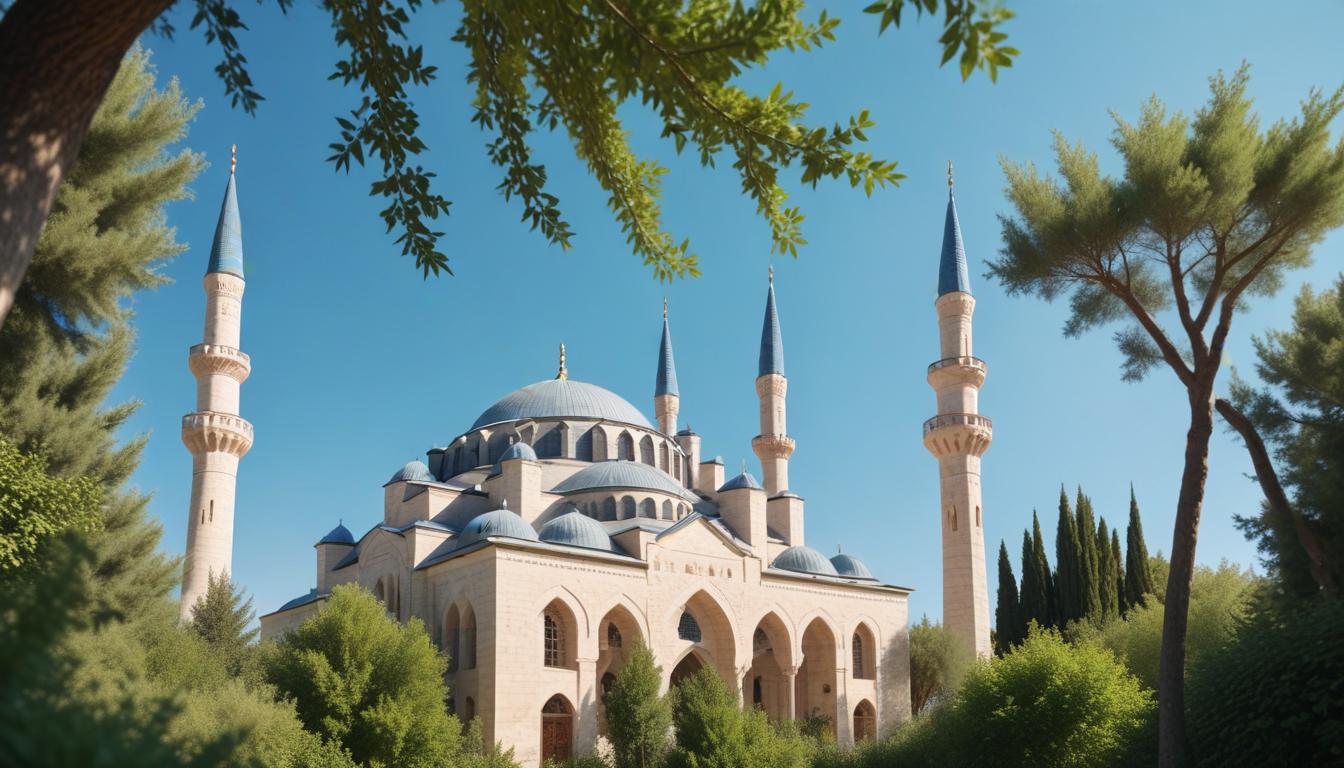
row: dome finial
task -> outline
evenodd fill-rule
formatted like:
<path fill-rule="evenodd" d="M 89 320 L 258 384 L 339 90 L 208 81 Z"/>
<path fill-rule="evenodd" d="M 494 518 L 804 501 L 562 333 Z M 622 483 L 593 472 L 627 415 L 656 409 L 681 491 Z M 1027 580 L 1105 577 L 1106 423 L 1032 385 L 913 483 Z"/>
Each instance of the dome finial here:
<path fill-rule="evenodd" d="M 559 369 L 556 378 L 559 380 L 568 380 L 568 375 L 566 365 L 566 353 L 563 341 L 559 346 Z"/>
<path fill-rule="evenodd" d="M 953 169 L 953 161 L 948 160 L 947 170 L 948 182 L 948 186 L 950 192 L 953 188 L 954 184 Z"/>
<path fill-rule="evenodd" d="M 235 171 L 236 167 L 236 143 L 231 145 L 231 152 L 230 171 L 232 175 Z"/>
<path fill-rule="evenodd" d="M 507 510 L 508 508 L 508 503 L 507 498 L 503 498 L 501 508 Z"/>
<path fill-rule="evenodd" d="M 668 301 L 665 295 L 663 298 L 663 317 L 665 321 L 668 316 Z"/>
<path fill-rule="evenodd" d="M 771 286 L 773 285 L 773 266 L 772 264 L 768 266 L 768 279 Z"/>

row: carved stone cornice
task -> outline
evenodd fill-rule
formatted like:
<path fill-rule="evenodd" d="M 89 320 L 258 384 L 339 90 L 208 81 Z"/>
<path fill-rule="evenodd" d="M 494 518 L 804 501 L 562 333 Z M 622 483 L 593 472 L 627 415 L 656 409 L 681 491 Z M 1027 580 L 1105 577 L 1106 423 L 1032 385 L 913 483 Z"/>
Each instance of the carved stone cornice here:
<path fill-rule="evenodd" d="M 245 284 L 244 280 L 234 275 L 221 272 L 210 272 L 204 278 L 204 286 L 206 293 L 220 295 L 240 300 L 245 290 Z"/>
<path fill-rule="evenodd" d="M 253 427 L 249 422 L 237 415 L 210 411 L 187 414 L 182 418 L 182 439 L 187 448 L 194 454 L 213 452 L 221 452 L 228 453 L 240 458 L 247 453 L 253 443 Z"/>
<path fill-rule="evenodd" d="M 982 456 L 992 441 L 992 421 L 987 417 L 977 414 L 941 414 L 925 422 L 923 427 L 925 448 L 938 458 L 953 455 L 967 455 Z"/>
<path fill-rule="evenodd" d="M 242 384 L 250 373 L 250 357 L 236 348 L 222 345 L 199 344 L 191 347 L 189 351 L 189 369 L 198 379 L 205 375 L 218 374 L 227 375 Z"/>
<path fill-rule="evenodd" d="M 773 458 L 779 458 L 788 459 L 795 450 L 796 443 L 794 439 L 786 435 L 758 435 L 752 439 L 752 449 L 760 459 Z"/>
<path fill-rule="evenodd" d="M 983 360 L 970 356 L 963 356 L 942 359 L 928 366 L 927 381 L 937 391 L 948 385 L 968 385 L 978 388 L 982 385 L 986 377 L 987 367 Z"/>
<path fill-rule="evenodd" d="M 774 395 L 782 397 L 787 394 L 788 385 L 787 378 L 781 374 L 771 373 L 757 378 L 755 384 L 757 393 L 759 397 L 764 397 L 768 395 Z"/>

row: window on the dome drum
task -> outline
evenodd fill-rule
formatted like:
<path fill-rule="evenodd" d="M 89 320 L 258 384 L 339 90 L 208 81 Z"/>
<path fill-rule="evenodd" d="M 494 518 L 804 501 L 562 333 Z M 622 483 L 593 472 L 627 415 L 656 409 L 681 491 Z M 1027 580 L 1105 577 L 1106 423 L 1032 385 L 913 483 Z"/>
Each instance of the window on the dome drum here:
<path fill-rule="evenodd" d="M 662 519 L 667 520 L 673 520 L 673 504 L 668 500 L 664 500 L 662 506 Z"/>
<path fill-rule="evenodd" d="M 634 442 L 632 436 L 627 432 L 622 432 L 618 439 L 618 459 L 634 461 Z"/>
<path fill-rule="evenodd" d="M 699 623 L 689 610 L 683 612 L 679 620 L 677 630 L 679 639 L 695 643 L 702 642 L 702 635 Z"/>
<path fill-rule="evenodd" d="M 678 519 L 681 519 L 685 517 L 689 514 L 689 509 L 688 505 L 684 504 L 680 504 L 678 510 Z"/>
<path fill-rule="evenodd" d="M 620 519 L 632 519 L 636 517 L 637 513 L 637 508 L 636 501 L 631 496 L 624 496 L 621 501 L 622 506 Z"/>
<path fill-rule="evenodd" d="M 640 504 L 639 517 L 653 519 L 657 517 L 657 504 L 652 498 L 645 498 Z"/>
<path fill-rule="evenodd" d="M 561 456 L 562 429 L 557 426 L 541 435 L 534 447 L 535 452 L 539 458 L 553 458 Z"/>
<path fill-rule="evenodd" d="M 564 667 L 565 657 L 563 631 L 559 621 L 550 613 L 544 613 L 544 665 L 548 667 Z"/>
<path fill-rule="evenodd" d="M 660 443 L 659 450 L 659 467 L 665 472 L 669 472 L 669 455 L 667 445 L 666 443 Z"/>
<path fill-rule="evenodd" d="M 613 521 L 617 520 L 616 500 L 612 497 L 608 497 L 602 501 L 602 511 L 600 519 L 604 521 Z"/>
<path fill-rule="evenodd" d="M 640 459 L 642 463 L 652 466 L 655 466 L 654 446 L 651 438 L 647 435 L 642 438 L 640 445 Z"/>
<path fill-rule="evenodd" d="M 578 438 L 576 445 L 576 457 L 578 460 L 591 462 L 594 460 L 593 439 L 594 428 L 586 431 Z"/>

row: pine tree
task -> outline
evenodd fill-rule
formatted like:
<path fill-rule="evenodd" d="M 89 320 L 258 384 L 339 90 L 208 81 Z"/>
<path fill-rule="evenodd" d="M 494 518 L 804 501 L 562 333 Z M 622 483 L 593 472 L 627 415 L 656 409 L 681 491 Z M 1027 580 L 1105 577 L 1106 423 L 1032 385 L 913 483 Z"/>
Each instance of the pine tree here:
<path fill-rule="evenodd" d="M 1000 655 L 1005 654 L 1025 637 L 1021 629 L 1019 595 L 1016 580 L 1014 576 L 1005 542 L 1001 540 L 998 564 L 998 586 L 995 616 L 995 627 L 994 644 L 996 653 Z"/>
<path fill-rule="evenodd" d="M 1079 486 L 1075 506 L 1076 524 L 1079 546 L 1079 565 L 1080 579 L 1079 596 L 1081 613 L 1078 618 L 1093 619 L 1100 619 L 1102 614 L 1100 592 L 1100 573 L 1099 554 L 1096 542 L 1097 531 L 1092 503 Z"/>
<path fill-rule="evenodd" d="M 1131 498 L 1129 520 L 1127 531 L 1127 547 L 1125 557 L 1125 589 L 1126 601 L 1129 606 L 1143 605 L 1146 601 L 1145 596 L 1155 593 L 1149 566 L 1149 559 L 1143 534 L 1139 510 L 1133 486 L 1131 484 Z"/>
<path fill-rule="evenodd" d="M 255 618 L 251 597 L 244 600 L 242 593 L 236 590 L 227 573 L 217 577 L 212 572 L 208 577 L 207 593 L 198 598 L 192 610 L 190 629 L 198 634 L 215 652 L 231 674 L 237 675 L 241 673 L 249 647 L 258 634 L 257 628 L 249 628 Z"/>
<path fill-rule="evenodd" d="M 186 127 L 200 106 L 185 101 L 175 81 L 158 91 L 147 53 L 137 48 L 127 57 L 94 118 L 78 158 L 60 190 L 10 314 L 0 333 L 0 429 L 24 452 L 45 455 L 52 473 L 64 477 L 89 476 L 102 486 L 106 502 L 100 532 L 90 540 L 95 555 L 90 590 L 96 618 L 138 616 L 163 604 L 177 580 L 178 563 L 157 551 L 162 528 L 146 515 L 147 497 L 121 488 L 138 463 L 145 441 L 144 435 L 119 443 L 118 431 L 139 404 L 104 404 L 130 358 L 133 336 L 122 300 L 135 291 L 162 283 L 156 267 L 184 249 L 163 217 L 164 204 L 190 196 L 187 186 L 203 166 L 200 157 L 185 149 L 170 157 L 167 148 L 185 138 Z"/>
<path fill-rule="evenodd" d="M 1128 614 L 1129 604 L 1126 597 L 1125 582 L 1125 571 L 1124 558 L 1118 536 L 1118 529 L 1112 529 L 1110 537 L 1111 560 L 1114 565 L 1114 572 L 1115 588 L 1119 613 L 1122 617 Z"/>
<path fill-rule="evenodd" d="M 1101 608 L 1100 616 L 1103 621 L 1109 621 L 1119 616 L 1118 571 L 1118 561 L 1112 558 L 1111 543 L 1111 534 L 1103 516 L 1099 521 L 1096 538 L 1099 566 L 1098 570 L 1099 574 L 1098 590 Z"/>
<path fill-rule="evenodd" d="M 1082 579 L 1078 533 L 1066 492 L 1061 485 L 1056 541 L 1056 623 L 1060 628 L 1084 616 L 1084 605 L 1081 597 Z"/>

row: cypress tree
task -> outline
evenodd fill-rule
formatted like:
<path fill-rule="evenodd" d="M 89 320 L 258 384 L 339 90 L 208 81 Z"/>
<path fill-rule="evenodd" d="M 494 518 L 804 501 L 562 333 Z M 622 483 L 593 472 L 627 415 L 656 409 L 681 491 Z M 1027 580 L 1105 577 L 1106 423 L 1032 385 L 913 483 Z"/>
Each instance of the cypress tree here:
<path fill-rule="evenodd" d="M 94 560 L 89 588 L 95 617 L 136 616 L 163 602 L 177 581 L 178 562 L 157 552 L 162 527 L 146 515 L 148 497 L 122 488 L 137 465 L 146 440 L 143 435 L 119 443 L 118 431 L 139 404 L 105 402 L 131 356 L 133 333 L 121 301 L 132 293 L 164 282 L 157 266 L 184 250 L 163 214 L 165 204 L 189 197 L 188 185 L 203 167 L 201 157 L 185 149 L 170 155 L 169 148 L 181 140 L 199 106 L 184 99 L 175 80 L 159 91 L 146 52 L 136 47 L 127 57 L 94 117 L 78 157 L 60 189 L 10 313 L 0 332 L 0 428 L 22 451 L 44 455 L 54 476 L 91 478 L 104 489 L 102 530 L 89 538 Z"/>
<path fill-rule="evenodd" d="M 1046 561 L 1040 536 L 1039 520 L 1034 510 L 1033 515 L 1033 530 L 1030 534 L 1024 530 L 1022 547 L 1021 620 L 1024 630 L 1032 620 L 1043 628 L 1053 625 L 1052 613 L 1050 603 L 1050 569 Z"/>
<path fill-rule="evenodd" d="M 1078 594 L 1080 614 L 1077 618 L 1100 619 L 1101 613 L 1099 553 L 1096 542 L 1096 528 L 1093 508 L 1090 500 L 1078 487 L 1075 509 L 1078 544 L 1080 581 Z"/>
<path fill-rule="evenodd" d="M 1046 597 L 1045 618 L 1041 626 L 1058 626 L 1058 619 L 1057 598 L 1054 574 L 1050 567 L 1046 553 L 1038 517 L 1033 510 L 1032 546 L 1038 575 L 1043 584 Z"/>
<path fill-rule="evenodd" d="M 1114 576 L 1116 587 L 1117 602 L 1119 613 L 1122 617 L 1127 615 L 1129 606 L 1126 596 L 1125 584 L 1124 559 L 1118 536 L 1118 529 L 1112 529 L 1110 541 L 1111 557 L 1114 567 Z"/>
<path fill-rule="evenodd" d="M 1001 540 L 998 564 L 998 581 L 997 601 L 995 613 L 995 625 L 994 646 L 996 654 L 1003 655 L 1022 640 L 1019 615 L 1019 595 L 1016 580 L 1014 576 L 1005 542 Z"/>
<path fill-rule="evenodd" d="M 1129 520 L 1127 531 L 1127 547 L 1125 557 L 1125 587 L 1126 601 L 1129 606 L 1143 605 L 1146 601 L 1144 596 L 1155 593 L 1149 568 L 1149 559 L 1143 534 L 1139 510 L 1132 484 Z"/>
<path fill-rule="evenodd" d="M 1080 570 L 1078 534 L 1066 492 L 1061 485 L 1056 541 L 1056 624 L 1060 627 L 1083 616 L 1083 607 L 1079 592 L 1082 581 Z"/>
<path fill-rule="evenodd" d="M 1119 616 L 1118 571 L 1118 561 L 1113 558 L 1110 541 L 1111 537 L 1109 529 L 1103 517 L 1099 521 L 1096 538 L 1099 566 L 1099 575 L 1098 590 L 1101 609 L 1100 618 L 1106 622 Z"/>

